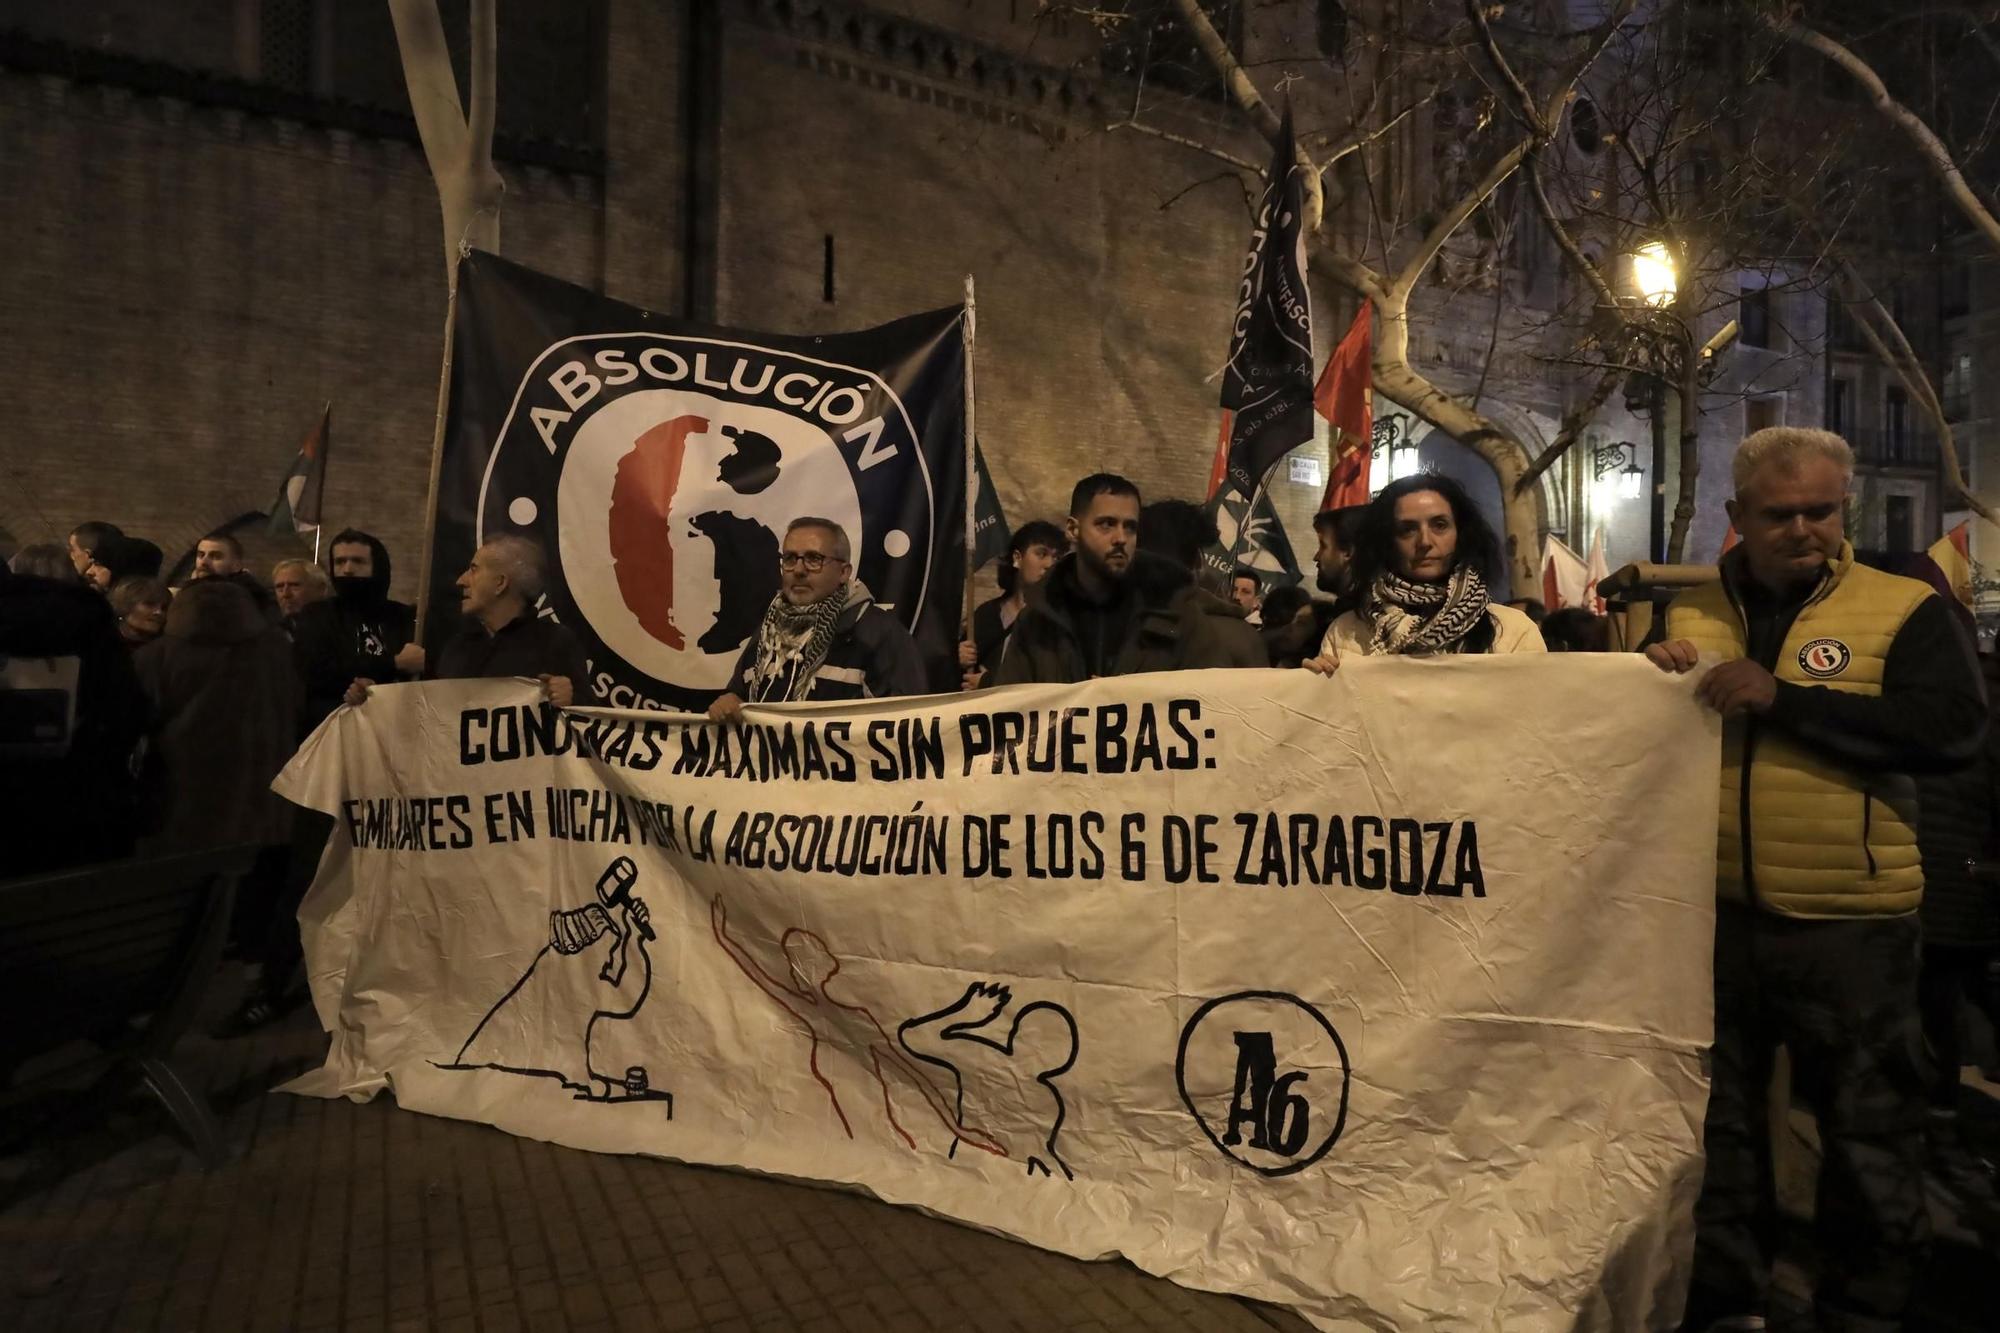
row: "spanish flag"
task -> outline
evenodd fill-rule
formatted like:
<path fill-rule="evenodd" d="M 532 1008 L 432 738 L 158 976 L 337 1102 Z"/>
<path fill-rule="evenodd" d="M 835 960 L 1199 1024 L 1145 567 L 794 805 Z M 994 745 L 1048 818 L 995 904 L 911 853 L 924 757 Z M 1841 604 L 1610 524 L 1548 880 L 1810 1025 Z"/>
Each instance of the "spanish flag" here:
<path fill-rule="evenodd" d="M 1961 522 L 1928 549 L 1927 554 L 1942 574 L 1954 597 L 1969 610 L 1973 607 L 1972 571 L 1969 553 L 1969 522 Z"/>

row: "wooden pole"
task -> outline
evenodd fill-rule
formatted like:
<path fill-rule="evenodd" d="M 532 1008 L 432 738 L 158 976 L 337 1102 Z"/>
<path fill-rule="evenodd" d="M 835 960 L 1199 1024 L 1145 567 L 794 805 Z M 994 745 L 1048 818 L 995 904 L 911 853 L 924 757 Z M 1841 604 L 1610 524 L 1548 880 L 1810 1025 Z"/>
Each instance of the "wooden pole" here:
<path fill-rule="evenodd" d="M 441 453 L 449 403 L 449 390 L 453 360 L 455 316 L 459 274 L 454 270 L 449 286 L 444 328 L 444 347 L 436 407 L 427 492 L 419 586 L 417 592 L 415 632 L 417 643 L 423 642 L 429 604 L 436 534 L 436 517 L 441 475 Z M 465 258 L 461 250 L 460 263 Z"/>
<path fill-rule="evenodd" d="M 964 280 L 964 308 L 962 321 L 964 402 L 965 558 L 966 565 L 962 602 L 962 627 L 964 639 L 970 640 L 973 606 L 978 485 L 975 416 L 974 355 L 976 319 L 975 285 L 973 276 L 968 274 Z"/>

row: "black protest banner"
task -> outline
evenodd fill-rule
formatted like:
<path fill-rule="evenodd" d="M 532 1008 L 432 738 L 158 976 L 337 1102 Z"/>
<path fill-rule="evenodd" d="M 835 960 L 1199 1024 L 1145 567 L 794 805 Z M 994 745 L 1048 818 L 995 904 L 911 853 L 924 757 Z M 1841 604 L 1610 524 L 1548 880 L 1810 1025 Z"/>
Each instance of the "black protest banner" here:
<path fill-rule="evenodd" d="M 537 611 L 573 629 L 584 645 L 590 673 L 576 700 L 639 708 L 698 709 L 720 692 L 778 587 L 778 546 L 791 519 L 816 515 L 842 524 L 853 543 L 855 576 L 909 628 L 940 680 L 951 681 L 965 571 L 963 353 L 956 306 L 846 335 L 774 335 L 688 323 L 623 304 L 477 251 L 461 264 L 429 595 L 438 611 L 459 605 L 454 582 L 481 541 L 510 532 L 537 538 L 549 556 L 550 583 Z M 430 617 L 430 652 L 460 627 L 451 614 Z"/>
<path fill-rule="evenodd" d="M 1253 495 L 1266 473 L 1286 452 L 1311 439 L 1314 431 L 1312 338 L 1309 294 L 1305 283 L 1303 167 L 1297 163 L 1291 116 L 1287 108 L 1258 206 L 1252 237 L 1244 262 L 1220 402 L 1233 413 L 1228 459 L 1228 482 L 1245 496 Z"/>

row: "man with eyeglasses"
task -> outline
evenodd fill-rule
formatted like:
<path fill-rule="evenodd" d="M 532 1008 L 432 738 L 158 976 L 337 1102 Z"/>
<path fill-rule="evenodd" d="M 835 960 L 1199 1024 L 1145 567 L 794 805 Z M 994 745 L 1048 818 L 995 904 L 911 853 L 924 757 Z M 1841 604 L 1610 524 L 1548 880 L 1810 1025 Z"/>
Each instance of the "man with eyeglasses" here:
<path fill-rule="evenodd" d="M 780 552 L 780 589 L 743 652 L 725 693 L 710 706 L 709 717 L 717 721 L 738 720 L 745 703 L 841 700 L 922 694 L 927 690 L 924 668 L 915 643 L 896 617 L 876 605 L 867 587 L 854 577 L 850 540 L 838 523 L 819 517 L 801 517 L 789 524 Z"/>

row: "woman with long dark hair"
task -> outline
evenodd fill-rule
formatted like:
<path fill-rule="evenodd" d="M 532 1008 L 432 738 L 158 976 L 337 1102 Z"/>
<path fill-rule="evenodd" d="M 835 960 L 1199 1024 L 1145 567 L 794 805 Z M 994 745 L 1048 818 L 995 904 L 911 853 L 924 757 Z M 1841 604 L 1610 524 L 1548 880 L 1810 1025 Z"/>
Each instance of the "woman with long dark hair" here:
<path fill-rule="evenodd" d="M 1446 476 L 1426 473 L 1391 482 L 1370 504 L 1360 520 L 1351 566 L 1352 588 L 1359 605 L 1334 621 L 1322 643 L 1320 656 L 1304 665 L 1325 675 L 1345 657 L 1384 654 L 1427 656 L 1467 653 L 1545 652 L 1545 645 L 1534 623 L 1523 613 L 1492 601 L 1489 590 L 1502 573 L 1501 542 L 1460 484 Z"/>

